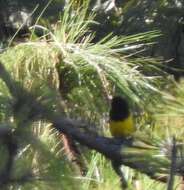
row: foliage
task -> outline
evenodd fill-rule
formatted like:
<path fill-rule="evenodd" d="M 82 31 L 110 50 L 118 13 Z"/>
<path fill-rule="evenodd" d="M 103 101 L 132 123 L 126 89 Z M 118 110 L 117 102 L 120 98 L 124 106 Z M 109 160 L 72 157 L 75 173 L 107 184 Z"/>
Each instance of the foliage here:
<path fill-rule="evenodd" d="M 16 81 L 20 84 L 44 104 L 49 105 L 51 110 L 54 112 L 59 110 L 69 116 L 85 118 L 86 121 L 98 124 L 100 131 L 106 134 L 106 118 L 109 107 L 109 101 L 112 96 L 116 94 L 120 94 L 128 99 L 132 107 L 139 110 L 141 108 L 144 112 L 149 111 L 154 112 L 158 107 L 154 105 L 162 106 L 172 100 L 176 101 L 175 98 L 163 91 L 175 85 L 172 79 L 169 75 L 159 69 L 160 65 L 156 59 L 139 57 L 136 54 L 151 45 L 151 41 L 161 34 L 157 31 L 148 32 L 131 36 L 115 36 L 110 34 L 97 42 L 93 43 L 96 34 L 90 30 L 91 26 L 97 26 L 98 23 L 94 22 L 95 13 L 88 13 L 88 1 L 78 8 L 74 7 L 70 4 L 64 9 L 64 13 L 60 16 L 60 20 L 53 26 L 33 26 L 33 32 L 29 41 L 8 48 L 0 57 L 8 70 Z M 1 80 L 0 87 L 1 91 L 0 98 L 0 115 L 1 123 L 10 123 L 12 128 L 19 129 L 19 152 L 16 159 L 15 176 L 26 174 L 31 170 L 38 179 L 33 182 L 22 184 L 13 184 L 14 189 L 53 189 L 71 189 L 75 188 L 80 189 L 99 189 L 106 187 L 110 189 L 109 185 L 118 183 L 118 179 L 114 180 L 115 175 L 109 167 L 109 163 L 100 155 L 85 151 L 89 169 L 85 177 L 77 177 L 63 155 L 62 146 L 59 139 L 59 135 L 51 129 L 49 124 L 41 120 L 30 126 L 26 123 L 24 130 L 19 126 L 20 122 L 16 122 L 16 116 L 13 116 L 11 109 L 14 101 L 3 82 Z M 34 27 L 39 27 L 44 30 L 45 36 L 37 37 L 34 33 Z M 127 174 L 130 184 L 134 182 L 132 172 L 128 168 L 125 173 Z M 141 181 L 146 184 L 151 186 L 153 182 L 148 180 L 146 177 Z M 22 117 L 29 108 L 25 108 Z M 172 103 L 171 108 L 176 108 Z M 148 129 L 151 133 L 152 126 Z M 161 143 L 159 137 L 157 143 Z M 83 183 L 78 183 L 79 179 Z M 162 186 L 159 184 L 158 189 Z"/>

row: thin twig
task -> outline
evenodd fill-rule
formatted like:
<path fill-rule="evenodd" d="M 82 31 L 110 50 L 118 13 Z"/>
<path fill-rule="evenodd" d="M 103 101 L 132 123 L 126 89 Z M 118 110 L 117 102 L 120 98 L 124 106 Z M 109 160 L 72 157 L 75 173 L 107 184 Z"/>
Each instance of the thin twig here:
<path fill-rule="evenodd" d="M 173 137 L 172 149 L 171 156 L 171 161 L 170 174 L 168 179 L 168 183 L 167 190 L 173 190 L 174 181 L 174 177 L 176 168 L 176 156 L 177 152 L 176 141 L 175 137 Z"/>

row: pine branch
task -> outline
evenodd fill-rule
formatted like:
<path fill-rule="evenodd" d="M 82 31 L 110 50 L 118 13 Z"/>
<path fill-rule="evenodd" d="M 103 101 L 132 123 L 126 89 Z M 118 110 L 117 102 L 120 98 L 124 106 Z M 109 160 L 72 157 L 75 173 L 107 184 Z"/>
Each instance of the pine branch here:
<path fill-rule="evenodd" d="M 159 180 L 161 176 L 166 176 L 169 174 L 169 170 L 171 162 L 171 158 L 165 155 L 161 155 L 160 157 L 154 156 L 160 154 L 159 148 L 149 149 L 138 148 L 138 146 L 134 146 L 133 139 L 114 139 L 91 134 L 92 133 L 82 132 L 80 129 L 81 123 L 75 120 L 70 119 L 63 116 L 60 113 L 51 111 L 48 107 L 40 102 L 32 95 L 19 85 L 17 81 L 16 83 L 4 67 L 2 63 L 0 63 L 0 77 L 6 84 L 11 94 L 16 101 L 15 108 L 16 106 L 16 117 L 21 117 L 18 119 L 25 123 L 34 118 L 41 118 L 53 124 L 54 128 L 58 131 L 70 136 L 74 140 L 78 142 L 82 145 L 86 146 L 90 149 L 93 149 L 102 154 L 112 161 L 117 163 L 119 165 L 125 165 L 137 170 L 151 177 L 151 178 Z M 18 114 L 25 105 L 28 109 L 26 114 Z M 183 175 L 183 172 L 179 169 L 182 168 L 180 163 L 180 168 L 176 168 L 177 175 Z"/>

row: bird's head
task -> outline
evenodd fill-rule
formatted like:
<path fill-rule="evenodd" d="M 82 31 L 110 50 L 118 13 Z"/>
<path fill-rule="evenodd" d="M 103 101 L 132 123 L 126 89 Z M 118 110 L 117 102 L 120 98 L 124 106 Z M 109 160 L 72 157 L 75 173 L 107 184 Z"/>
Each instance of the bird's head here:
<path fill-rule="evenodd" d="M 120 120 L 125 118 L 130 114 L 129 111 L 129 107 L 128 103 L 125 98 L 124 98 L 120 96 L 116 96 L 114 97 L 113 98 L 111 102 L 110 118 L 110 119 L 115 120 Z"/>

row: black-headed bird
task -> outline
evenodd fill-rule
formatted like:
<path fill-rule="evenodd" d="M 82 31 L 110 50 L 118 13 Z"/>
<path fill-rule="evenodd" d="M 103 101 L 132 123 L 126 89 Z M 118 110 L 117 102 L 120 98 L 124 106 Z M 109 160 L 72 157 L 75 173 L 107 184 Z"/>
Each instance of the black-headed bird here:
<path fill-rule="evenodd" d="M 111 103 L 110 115 L 109 113 L 110 118 L 109 125 L 110 131 L 112 135 L 112 136 L 117 137 L 125 137 L 123 138 L 131 137 L 135 131 L 136 129 L 134 125 L 132 114 L 131 115 L 128 103 L 123 97 L 119 96 L 114 96 Z"/>
<path fill-rule="evenodd" d="M 123 138 L 127 138 L 132 137 L 132 136 L 136 129 L 135 128 L 133 121 L 132 115 L 130 112 L 129 106 L 128 103 L 123 97 L 119 96 L 114 96 L 111 103 L 111 107 L 109 115 L 109 126 L 111 134 L 114 137 Z M 122 189 L 128 188 L 127 187 L 127 183 L 122 170 L 121 171 L 121 166 L 118 162 L 114 161 L 112 161 L 112 166 L 120 178 Z"/>

